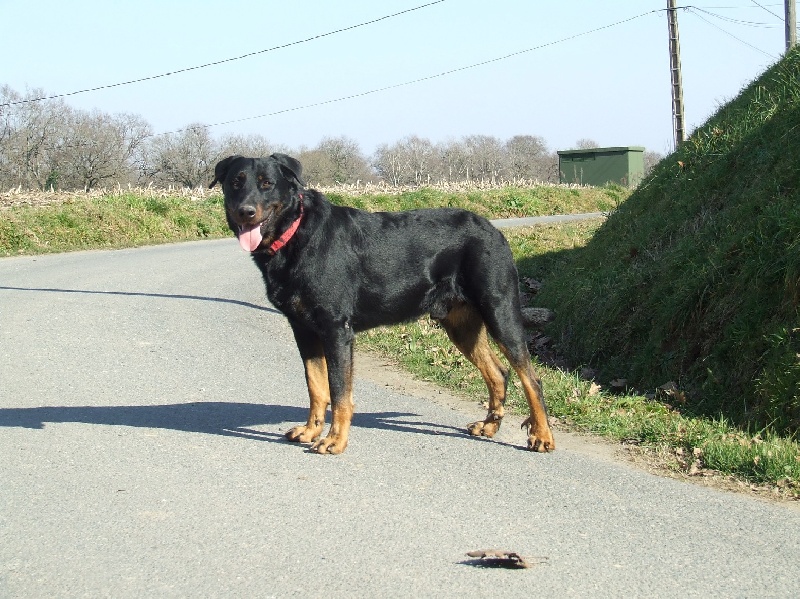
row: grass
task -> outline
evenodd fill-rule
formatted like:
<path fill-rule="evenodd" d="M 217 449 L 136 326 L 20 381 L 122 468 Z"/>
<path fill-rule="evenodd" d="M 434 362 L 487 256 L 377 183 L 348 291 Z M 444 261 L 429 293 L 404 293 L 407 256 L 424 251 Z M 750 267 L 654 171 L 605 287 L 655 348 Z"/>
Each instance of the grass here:
<path fill-rule="evenodd" d="M 483 190 L 460 192 L 429 188 L 395 194 L 381 193 L 354 196 L 335 192 L 327 192 L 327 196 L 336 204 L 347 205 L 370 211 L 395 211 L 436 207 L 458 207 L 467 209 L 488 218 L 504 218 L 575 213 L 608 212 L 618 207 L 629 191 L 614 185 L 597 188 L 575 188 L 542 185 L 531 187 L 521 187 L 505 186 Z"/>
<path fill-rule="evenodd" d="M 178 196 L 159 196 L 125 193 L 38 207 L 13 207 L 0 211 L 0 255 L 40 254 L 88 249 L 110 249 L 160 243 L 213 238 L 230 235 L 223 216 L 221 197 L 214 197 L 200 201 L 194 201 Z"/>

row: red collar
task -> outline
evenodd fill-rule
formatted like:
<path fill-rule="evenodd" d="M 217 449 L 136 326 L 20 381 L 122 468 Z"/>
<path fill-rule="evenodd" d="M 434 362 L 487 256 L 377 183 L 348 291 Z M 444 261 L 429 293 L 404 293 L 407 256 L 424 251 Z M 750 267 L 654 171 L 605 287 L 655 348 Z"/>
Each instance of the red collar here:
<path fill-rule="evenodd" d="M 302 201 L 303 197 L 302 194 L 298 194 L 301 201 L 300 204 L 300 213 L 299 215 L 285 232 L 269 246 L 269 251 L 271 255 L 275 254 L 289 242 L 296 232 L 300 224 L 303 217 L 303 205 Z"/>

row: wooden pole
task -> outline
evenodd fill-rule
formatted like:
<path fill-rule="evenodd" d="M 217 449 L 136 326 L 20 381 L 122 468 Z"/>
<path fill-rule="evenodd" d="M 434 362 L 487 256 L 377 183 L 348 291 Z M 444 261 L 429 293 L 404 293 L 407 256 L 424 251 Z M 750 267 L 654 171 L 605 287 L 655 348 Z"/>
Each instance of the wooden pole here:
<path fill-rule="evenodd" d="M 667 0 L 667 9 L 669 40 L 669 48 L 671 80 L 673 125 L 675 145 L 675 150 L 685 141 L 684 108 L 681 71 L 680 50 L 677 16 L 676 0 Z"/>

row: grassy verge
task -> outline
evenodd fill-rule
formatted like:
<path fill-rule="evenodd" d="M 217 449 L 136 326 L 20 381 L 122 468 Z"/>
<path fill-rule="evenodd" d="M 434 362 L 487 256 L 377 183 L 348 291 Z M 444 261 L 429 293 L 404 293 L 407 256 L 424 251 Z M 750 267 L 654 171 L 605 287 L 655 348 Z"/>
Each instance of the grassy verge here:
<path fill-rule="evenodd" d="M 16 206 L 0 211 L 0 255 L 41 254 L 90 249 L 107 249 L 228 236 L 229 232 L 222 213 L 221 197 L 214 197 L 196 202 L 179 196 L 158 197 L 132 193 L 127 193 L 86 200 L 77 200 L 39 207 Z"/>
<path fill-rule="evenodd" d="M 571 188 L 563 186 L 519 187 L 505 186 L 481 190 L 459 192 L 432 188 L 427 188 L 395 194 L 381 193 L 366 195 L 347 195 L 334 191 L 326 193 L 332 202 L 371 211 L 394 211 L 438 207 L 458 207 L 470 210 L 487 218 L 504 218 L 599 212 L 607 212 L 617 208 L 628 195 L 628 191 L 618 186 L 610 185 L 599 188 Z"/>
<path fill-rule="evenodd" d="M 536 370 L 542 379 L 549 411 L 559 428 L 594 434 L 636 448 L 658 467 L 692 476 L 722 475 L 731 477 L 760 490 L 769 490 L 788 498 L 800 499 L 800 447 L 796 442 L 773 434 L 743 431 L 726 421 L 684 415 L 670 403 L 668 394 L 660 401 L 637 394 L 615 392 L 601 387 L 575 373 L 538 364 Z M 427 318 L 419 322 L 371 330 L 359 335 L 357 347 L 386 356 L 419 378 L 445 387 L 466 398 L 486 399 L 486 387 L 476 369 L 452 346 L 444 332 Z M 512 378 L 506 406 L 516 413 L 525 413 L 527 406 L 518 381 Z"/>

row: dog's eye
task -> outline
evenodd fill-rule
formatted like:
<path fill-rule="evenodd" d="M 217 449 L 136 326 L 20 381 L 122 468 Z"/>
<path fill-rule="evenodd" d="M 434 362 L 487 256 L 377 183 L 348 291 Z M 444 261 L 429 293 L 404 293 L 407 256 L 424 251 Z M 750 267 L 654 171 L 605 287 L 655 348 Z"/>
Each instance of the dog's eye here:
<path fill-rule="evenodd" d="M 246 179 L 246 175 L 243 173 L 239 173 L 239 175 L 233 180 L 232 185 L 233 188 L 238 190 L 242 187 Z"/>
<path fill-rule="evenodd" d="M 263 190 L 267 189 L 272 185 L 270 181 L 265 179 L 263 179 L 259 181 L 259 188 Z"/>

